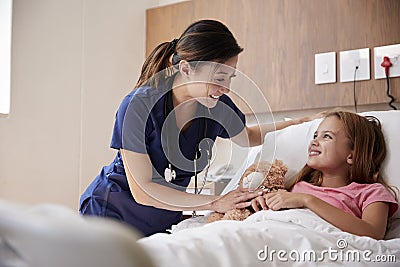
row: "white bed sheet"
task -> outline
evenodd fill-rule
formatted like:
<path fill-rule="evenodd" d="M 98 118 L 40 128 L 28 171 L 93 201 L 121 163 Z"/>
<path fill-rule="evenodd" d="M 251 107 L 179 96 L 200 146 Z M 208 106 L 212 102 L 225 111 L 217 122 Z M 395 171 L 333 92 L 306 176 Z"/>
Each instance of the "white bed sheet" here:
<path fill-rule="evenodd" d="M 138 240 L 139 244 L 144 248 L 153 259 L 157 266 L 247 266 L 371 266 L 376 266 L 379 261 L 385 260 L 385 263 L 379 262 L 379 266 L 399 266 L 400 260 L 400 219 L 395 220 L 385 238 L 391 239 L 378 241 L 368 237 L 361 237 L 344 232 L 325 221 L 308 209 L 292 209 L 280 211 L 261 211 L 254 214 L 242 222 L 236 221 L 219 221 L 205 225 L 202 217 L 185 220 L 174 229 L 172 234 L 158 234 Z"/>

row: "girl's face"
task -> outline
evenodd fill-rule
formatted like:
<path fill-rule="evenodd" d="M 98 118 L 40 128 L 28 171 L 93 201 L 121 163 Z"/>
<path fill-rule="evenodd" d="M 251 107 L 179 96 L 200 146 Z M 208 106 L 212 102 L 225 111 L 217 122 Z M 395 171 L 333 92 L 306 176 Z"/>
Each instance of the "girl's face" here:
<path fill-rule="evenodd" d="M 225 62 L 223 64 L 215 63 L 206 64 L 199 67 L 194 72 L 190 86 L 190 95 L 203 105 L 209 108 L 215 107 L 218 101 L 220 96 L 224 94 L 229 93 L 230 89 L 231 79 L 236 76 L 235 73 L 238 60 L 238 55 L 229 59 Z"/>
<path fill-rule="evenodd" d="M 307 165 L 312 168 L 319 170 L 322 172 L 337 173 L 341 172 L 344 176 L 352 163 L 352 151 L 350 147 L 350 139 L 346 136 L 343 123 L 337 116 L 331 116 L 326 118 L 322 121 L 314 135 L 313 139 L 310 143 L 308 150 L 308 158 Z"/>

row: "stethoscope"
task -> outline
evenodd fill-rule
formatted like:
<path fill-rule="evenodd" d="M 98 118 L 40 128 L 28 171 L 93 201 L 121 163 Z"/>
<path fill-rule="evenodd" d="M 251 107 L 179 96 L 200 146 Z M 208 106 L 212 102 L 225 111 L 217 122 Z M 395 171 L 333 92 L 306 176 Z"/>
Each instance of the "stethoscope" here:
<path fill-rule="evenodd" d="M 212 149 L 210 140 L 206 139 L 207 129 L 207 120 L 204 115 L 202 119 L 203 123 L 203 132 L 202 139 L 200 139 L 200 124 L 197 126 L 199 127 L 195 149 L 195 156 L 193 161 L 194 173 L 194 190 L 195 194 L 200 194 L 205 184 L 208 173 L 208 170 L 210 166 L 212 154 Z M 177 175 L 175 170 L 174 170 L 170 160 L 170 156 L 169 137 L 167 132 L 166 141 L 166 149 L 167 151 L 166 156 L 168 161 L 168 165 L 164 171 L 164 177 L 167 182 L 171 182 L 175 179 Z M 198 169 L 198 160 L 202 150 L 205 150 L 207 157 L 207 164 L 205 168 L 205 174 L 203 178 L 202 185 L 200 189 L 198 187 L 198 173 L 200 172 Z M 173 109 L 172 90 L 169 90 L 166 94 L 164 101 L 164 121 L 167 121 L 167 117 Z M 200 141 L 205 139 L 206 147 L 204 148 L 200 148 Z"/>

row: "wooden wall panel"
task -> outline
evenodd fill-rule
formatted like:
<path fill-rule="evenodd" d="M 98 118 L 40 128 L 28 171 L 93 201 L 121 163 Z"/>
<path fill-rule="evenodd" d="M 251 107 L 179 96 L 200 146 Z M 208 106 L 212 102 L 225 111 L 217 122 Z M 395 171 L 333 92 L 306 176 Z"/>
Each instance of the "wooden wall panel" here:
<path fill-rule="evenodd" d="M 267 99 L 273 111 L 278 111 L 345 106 L 353 105 L 353 82 L 341 83 L 339 75 L 339 51 L 367 48 L 371 48 L 371 80 L 356 82 L 357 98 L 359 104 L 387 103 L 385 79 L 374 80 L 373 47 L 400 43 L 400 0 L 250 0 L 195 0 L 188 2 L 154 9 L 147 11 L 148 19 L 147 44 L 152 46 L 162 40 L 173 35 L 177 36 L 181 31 L 176 25 L 184 25 L 183 29 L 191 22 L 204 18 L 218 19 L 226 24 L 231 30 L 244 50 L 239 59 L 238 70 L 249 76 L 257 85 Z M 337 82 L 332 84 L 314 85 L 314 54 L 332 51 L 337 52 Z M 399 101 L 400 97 L 400 78 L 391 78 L 392 93 Z M 254 102 L 259 95 L 256 91 L 243 89 L 246 97 Z M 266 108 L 255 106 L 253 112 L 262 112 Z M 240 104 L 246 113 L 250 112 L 248 108 Z"/>
<path fill-rule="evenodd" d="M 180 36 L 193 20 L 193 12 L 192 3 L 193 2 L 189 1 L 156 8 L 148 9 L 146 12 L 146 56 L 150 54 L 155 47 L 162 42 L 169 41 L 173 40 L 175 38 L 179 38 Z"/>

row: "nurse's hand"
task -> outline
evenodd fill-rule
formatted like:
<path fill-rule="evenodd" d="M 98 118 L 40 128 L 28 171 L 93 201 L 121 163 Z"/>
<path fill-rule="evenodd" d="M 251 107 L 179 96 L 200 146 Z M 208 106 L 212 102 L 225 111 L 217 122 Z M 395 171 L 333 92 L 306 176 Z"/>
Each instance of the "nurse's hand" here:
<path fill-rule="evenodd" d="M 224 213 L 232 209 L 238 209 L 247 207 L 251 205 L 251 200 L 254 198 L 263 194 L 263 190 L 259 190 L 251 192 L 238 188 L 222 196 L 216 200 L 212 203 L 212 209 L 217 212 Z"/>
<path fill-rule="evenodd" d="M 304 122 L 308 122 L 316 119 L 323 118 L 325 117 L 328 112 L 329 111 L 323 111 L 312 115 L 299 118 L 291 120 L 295 124 L 299 124 Z"/>

